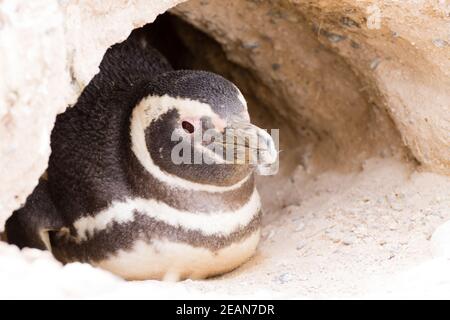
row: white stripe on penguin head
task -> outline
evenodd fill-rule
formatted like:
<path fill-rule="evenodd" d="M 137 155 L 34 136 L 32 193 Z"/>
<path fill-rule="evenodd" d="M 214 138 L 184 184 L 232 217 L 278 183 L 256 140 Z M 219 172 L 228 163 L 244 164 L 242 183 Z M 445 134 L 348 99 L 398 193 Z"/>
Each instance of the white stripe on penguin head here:
<path fill-rule="evenodd" d="M 134 214 L 136 211 L 142 214 L 155 219 L 173 227 L 180 227 L 187 231 L 197 231 L 206 236 L 215 235 L 227 236 L 242 227 L 246 227 L 259 212 L 261 207 L 260 196 L 255 188 L 252 194 L 246 203 L 237 209 L 232 211 L 218 209 L 217 212 L 212 213 L 192 212 L 179 210 L 159 201 L 152 199 L 136 198 L 125 201 L 114 201 L 109 208 L 105 209 L 94 216 L 86 216 L 79 219 L 73 224 L 81 241 L 86 240 L 97 232 L 104 230 L 116 223 L 125 223 L 134 221 Z"/>

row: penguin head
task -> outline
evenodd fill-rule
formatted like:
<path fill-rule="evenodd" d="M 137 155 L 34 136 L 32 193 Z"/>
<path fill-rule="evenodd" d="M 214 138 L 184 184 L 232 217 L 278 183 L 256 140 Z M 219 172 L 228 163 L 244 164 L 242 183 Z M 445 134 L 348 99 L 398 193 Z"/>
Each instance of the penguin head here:
<path fill-rule="evenodd" d="M 277 153 L 272 137 L 265 131 L 251 124 L 246 101 L 237 87 L 225 78 L 209 72 L 184 70 L 167 72 L 157 77 L 146 88 L 143 97 L 133 110 L 131 124 L 132 150 L 146 170 L 160 177 L 175 177 L 191 183 L 220 186 L 230 186 L 244 180 L 260 165 L 267 165 L 276 161 Z"/>

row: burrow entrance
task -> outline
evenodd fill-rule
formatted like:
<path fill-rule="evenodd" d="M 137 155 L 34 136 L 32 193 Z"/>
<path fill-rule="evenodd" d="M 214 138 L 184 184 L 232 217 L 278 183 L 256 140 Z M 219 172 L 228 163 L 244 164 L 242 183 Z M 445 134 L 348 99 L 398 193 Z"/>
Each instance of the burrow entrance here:
<path fill-rule="evenodd" d="M 139 33 L 167 57 L 175 69 L 192 69 L 205 70 L 217 73 L 234 82 L 241 90 L 248 101 L 249 109 L 253 122 L 262 127 L 269 129 L 275 128 L 280 129 L 280 141 L 282 173 L 288 174 L 299 164 L 309 171 L 315 173 L 332 168 L 345 170 L 357 168 L 367 158 L 380 155 L 387 156 L 399 150 L 399 135 L 386 112 L 376 104 L 367 89 L 361 90 L 363 83 L 346 62 L 323 45 L 316 39 L 314 29 L 305 29 L 298 20 L 300 27 L 295 36 L 302 41 L 291 42 L 288 35 L 285 40 L 271 38 L 268 34 L 242 39 L 236 39 L 211 26 L 211 35 L 184 20 L 188 18 L 175 10 L 174 13 L 166 13 L 158 17 L 156 21 L 132 32 Z M 285 34 L 293 31 L 286 26 Z"/>

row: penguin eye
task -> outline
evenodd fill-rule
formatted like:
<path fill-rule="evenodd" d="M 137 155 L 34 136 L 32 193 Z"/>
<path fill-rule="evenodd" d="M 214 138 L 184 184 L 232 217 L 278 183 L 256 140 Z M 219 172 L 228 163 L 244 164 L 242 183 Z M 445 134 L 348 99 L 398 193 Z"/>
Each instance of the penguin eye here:
<path fill-rule="evenodd" d="M 193 124 L 187 121 L 182 121 L 182 127 L 187 133 L 192 134 L 195 130 L 195 128 Z"/>

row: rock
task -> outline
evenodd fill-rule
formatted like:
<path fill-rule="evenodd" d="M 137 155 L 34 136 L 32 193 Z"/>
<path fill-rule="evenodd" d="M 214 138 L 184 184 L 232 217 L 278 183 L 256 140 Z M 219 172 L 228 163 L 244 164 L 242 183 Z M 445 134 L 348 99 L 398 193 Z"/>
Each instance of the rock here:
<path fill-rule="evenodd" d="M 375 70 L 381 62 L 381 59 L 379 58 L 375 58 L 375 60 L 374 58 L 370 64 L 370 68 L 373 70 Z"/>
<path fill-rule="evenodd" d="M 447 46 L 448 44 L 448 42 L 444 40 L 440 39 L 434 39 L 433 42 L 434 45 L 439 48 L 443 48 Z"/>
<path fill-rule="evenodd" d="M 356 227 L 353 232 L 359 237 L 364 238 L 368 236 L 368 231 L 366 226 L 361 225 L 357 227 Z"/>
<path fill-rule="evenodd" d="M 276 231 L 275 230 L 271 230 L 267 236 L 267 239 L 270 240 L 271 240 L 276 233 Z"/>
<path fill-rule="evenodd" d="M 281 64 L 277 63 L 273 63 L 272 65 L 272 69 L 275 71 L 277 71 L 281 68 Z"/>
<path fill-rule="evenodd" d="M 244 43 L 243 43 L 242 47 L 246 49 L 252 50 L 256 49 L 260 47 L 259 43 L 255 42 L 246 42 Z"/>
<path fill-rule="evenodd" d="M 319 158 L 348 165 L 351 158 L 356 165 L 362 158 L 388 151 L 411 153 L 427 170 L 450 174 L 450 141 L 447 136 L 450 129 L 450 67 L 448 37 L 450 8 L 444 4 L 433 3 L 425 10 L 425 1 L 403 1 L 393 4 L 380 2 L 370 5 L 363 1 L 345 0 L 338 3 L 330 0 L 315 2 L 289 0 L 282 2 L 226 0 L 210 2 L 208 6 L 202 6 L 199 0 L 191 0 L 173 9 L 174 13 L 209 35 L 219 43 L 228 59 L 250 73 L 252 81 L 251 87 L 236 79 L 245 92 L 264 97 L 264 101 L 257 101 L 258 107 L 275 108 L 280 117 L 292 122 L 292 127 L 299 128 L 298 136 L 305 145 L 309 142 L 314 145 L 313 160 Z M 251 50 L 240 50 L 241 40 L 259 38 L 267 40 L 259 42 L 258 55 Z M 273 57 L 284 64 L 273 73 Z M 251 23 L 241 17 L 246 13 L 251 14 Z M 274 14 L 277 18 L 275 28 L 273 22 Z"/>
<path fill-rule="evenodd" d="M 327 33 L 326 35 L 330 42 L 335 43 L 337 43 L 346 39 L 346 37 L 342 35 L 332 33 L 328 32 Z"/>
<path fill-rule="evenodd" d="M 349 246 L 355 243 L 356 239 L 357 241 L 356 237 L 349 235 L 344 236 L 341 240 L 342 244 L 346 246 Z"/>
<path fill-rule="evenodd" d="M 99 63 L 108 47 L 125 39 L 133 29 L 153 21 L 158 14 L 181 2 L 180 0 L 91 1 L 87 2 L 47 0 L 25 1 L 12 0 L 0 2 L 0 205 L 0 232 L 4 227 L 4 223 L 11 213 L 21 205 L 37 184 L 39 177 L 45 172 L 50 152 L 50 135 L 56 115 L 76 100 L 77 95 L 97 72 Z"/>
<path fill-rule="evenodd" d="M 280 284 L 285 284 L 291 282 L 293 278 L 291 274 L 287 273 L 283 273 L 274 279 L 274 281 Z"/>
<path fill-rule="evenodd" d="M 65 44 L 64 17 L 58 5 L 58 1 L 37 0 L 32 2 L 10 1 L 0 3 L 0 19 L 3 25 L 0 31 L 0 185 L 0 231 L 3 230 L 4 223 L 13 210 L 23 203 L 36 185 L 39 177 L 45 170 L 50 152 L 49 143 L 50 134 L 57 113 L 64 111 L 69 102 L 73 101 L 73 89 L 69 72 L 68 57 Z"/>
<path fill-rule="evenodd" d="M 305 227 L 305 223 L 301 222 L 299 222 L 296 227 L 295 230 L 295 232 L 299 232 L 303 231 Z"/>

